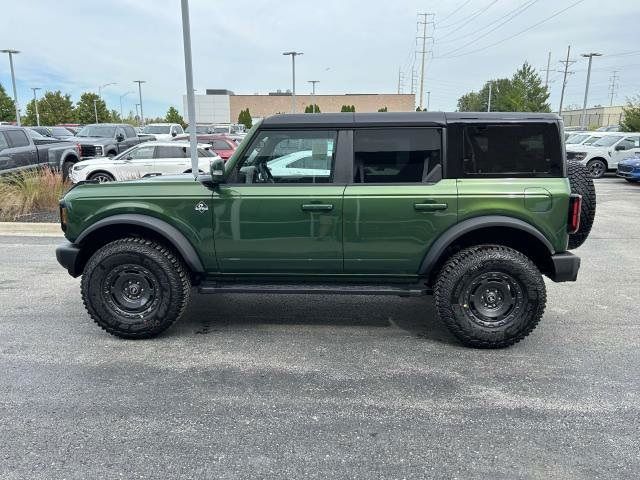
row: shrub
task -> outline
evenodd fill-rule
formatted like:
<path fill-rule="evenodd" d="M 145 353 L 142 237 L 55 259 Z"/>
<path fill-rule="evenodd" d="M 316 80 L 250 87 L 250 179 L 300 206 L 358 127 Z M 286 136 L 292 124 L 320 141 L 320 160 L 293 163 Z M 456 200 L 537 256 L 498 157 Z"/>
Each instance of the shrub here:
<path fill-rule="evenodd" d="M 0 197 L 2 201 L 0 205 L 0 221 L 12 221 L 19 220 L 21 216 L 39 212 L 57 212 L 60 199 L 70 183 L 63 180 L 61 174 L 48 168 L 27 170 L 17 173 L 0 177 Z"/>

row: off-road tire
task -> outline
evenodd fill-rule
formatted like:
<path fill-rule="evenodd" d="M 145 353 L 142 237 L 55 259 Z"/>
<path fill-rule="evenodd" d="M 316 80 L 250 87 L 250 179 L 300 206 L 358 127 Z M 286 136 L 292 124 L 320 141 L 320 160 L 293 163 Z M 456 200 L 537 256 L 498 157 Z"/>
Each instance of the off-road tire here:
<path fill-rule="evenodd" d="M 577 232 L 569 235 L 568 249 L 573 249 L 577 248 L 583 244 L 587 238 L 592 228 L 596 212 L 596 193 L 594 183 L 586 167 L 578 162 L 572 161 L 567 162 L 567 171 L 571 192 L 582 195 L 582 203 L 580 217 L 580 225 Z"/>
<path fill-rule="evenodd" d="M 546 304 L 546 289 L 541 273 L 529 258 L 514 249 L 498 245 L 479 245 L 462 250 L 447 260 L 440 272 L 435 283 L 434 293 L 436 310 L 440 318 L 453 334 L 466 346 L 478 348 L 503 348 L 514 344 L 528 335 L 537 325 L 543 315 Z M 485 287 L 480 283 L 477 290 L 472 290 L 475 283 L 484 282 L 493 278 L 509 278 L 509 292 L 515 296 L 512 306 L 505 310 L 503 315 L 489 321 L 483 315 L 479 315 L 472 304 Z M 476 292 L 475 299 L 470 301 L 469 292 Z M 483 285 L 494 285 L 490 282 Z M 501 311 L 495 308 L 494 313 Z"/>
<path fill-rule="evenodd" d="M 132 339 L 149 338 L 157 335 L 171 326 L 183 313 L 189 301 L 191 283 L 187 269 L 174 251 L 164 245 L 142 238 L 123 238 L 107 244 L 95 252 L 88 262 L 84 270 L 81 283 L 82 298 L 89 315 L 102 328 L 115 336 Z M 140 309 L 128 310 L 129 304 L 122 307 L 123 303 L 140 301 Z M 150 296 L 146 304 L 135 297 L 135 293 Z M 138 288 L 131 293 L 131 278 L 138 282 Z M 147 294 L 143 293 L 147 285 Z M 129 289 L 125 288 L 128 281 Z"/>

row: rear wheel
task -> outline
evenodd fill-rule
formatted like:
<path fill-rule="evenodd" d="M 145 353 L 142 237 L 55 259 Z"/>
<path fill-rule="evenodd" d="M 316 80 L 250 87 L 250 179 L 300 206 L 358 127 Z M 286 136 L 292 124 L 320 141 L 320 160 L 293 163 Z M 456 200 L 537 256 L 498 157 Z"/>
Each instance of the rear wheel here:
<path fill-rule="evenodd" d="M 92 174 L 87 178 L 90 180 L 94 180 L 100 182 L 98 183 L 102 183 L 111 182 L 115 180 L 115 178 L 111 174 L 104 172 L 98 172 L 93 174 Z"/>
<path fill-rule="evenodd" d="M 600 159 L 592 159 L 587 164 L 587 169 L 589 173 L 592 178 L 602 178 L 607 170 L 607 166 L 604 160 Z"/>
<path fill-rule="evenodd" d="M 544 282 L 538 269 L 525 255 L 513 249 L 497 245 L 480 245 L 463 250 L 452 256 L 445 264 L 436 281 L 434 292 L 436 309 L 440 318 L 450 330 L 464 345 L 479 348 L 500 348 L 510 346 L 525 337 L 536 327 L 542 316 L 546 303 L 546 291 Z"/>
<path fill-rule="evenodd" d="M 147 338 L 155 336 L 170 327 L 182 314 L 188 302 L 190 293 L 190 282 L 187 269 L 173 251 L 162 245 L 152 241 L 139 238 L 127 238 L 114 241 L 101 248 L 91 257 L 84 270 L 81 283 L 82 297 L 88 312 L 95 322 L 108 332 L 114 335 L 125 338 Z"/>

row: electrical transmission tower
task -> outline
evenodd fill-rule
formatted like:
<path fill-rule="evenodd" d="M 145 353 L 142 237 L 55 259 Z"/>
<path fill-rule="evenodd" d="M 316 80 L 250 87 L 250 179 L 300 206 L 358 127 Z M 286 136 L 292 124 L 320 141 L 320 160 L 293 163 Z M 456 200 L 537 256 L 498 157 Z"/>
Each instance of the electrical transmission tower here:
<path fill-rule="evenodd" d="M 565 91 L 566 86 L 567 82 L 567 76 L 575 72 L 568 70 L 569 66 L 576 62 L 575 60 L 570 60 L 570 51 L 572 47 L 568 46 L 566 60 L 561 60 L 560 63 L 564 64 L 564 69 L 559 71 L 564 73 L 561 94 L 560 103 L 558 112 L 558 116 L 562 114 L 562 110 Z"/>
<path fill-rule="evenodd" d="M 422 35 L 417 35 L 416 40 L 422 40 L 422 48 L 416 52 L 421 54 L 420 82 L 419 97 L 419 107 L 422 111 L 423 107 L 425 66 L 425 57 L 427 53 L 432 53 L 432 50 L 427 51 L 427 39 L 430 39 L 433 43 L 433 36 L 427 36 L 427 26 L 429 25 L 433 28 L 435 24 L 434 20 L 436 15 L 432 13 L 419 13 L 418 15 L 421 19 L 417 20 L 418 30 L 421 25 L 422 27 Z"/>
<path fill-rule="evenodd" d="M 619 77 L 614 69 L 613 74 L 610 78 L 611 83 L 610 83 L 609 87 L 610 101 L 610 106 L 614 105 L 613 104 L 613 101 L 618 89 L 619 85 L 618 83 Z"/>
<path fill-rule="evenodd" d="M 405 84 L 405 75 L 402 71 L 401 66 L 398 70 L 398 78 L 397 93 L 399 94 L 403 93 Z"/>

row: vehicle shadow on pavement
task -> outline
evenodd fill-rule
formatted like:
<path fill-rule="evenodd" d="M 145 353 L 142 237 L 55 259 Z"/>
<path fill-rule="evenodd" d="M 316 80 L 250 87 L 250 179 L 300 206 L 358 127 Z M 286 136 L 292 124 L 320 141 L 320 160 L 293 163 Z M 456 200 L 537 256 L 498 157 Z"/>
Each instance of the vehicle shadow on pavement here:
<path fill-rule="evenodd" d="M 179 332 L 172 328 L 173 334 L 182 335 L 188 332 L 198 334 L 206 334 L 214 331 L 218 332 L 242 326 L 261 325 L 282 325 L 377 328 L 400 329 L 415 337 L 449 344 L 457 341 L 437 318 L 432 297 L 405 298 L 385 296 L 297 295 L 220 294 L 216 295 L 200 295 L 194 294 L 189 307 L 180 322 Z"/>

